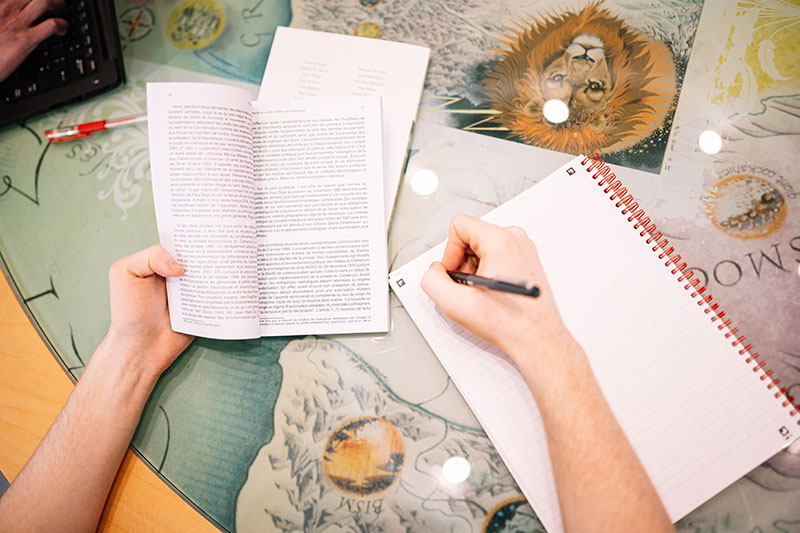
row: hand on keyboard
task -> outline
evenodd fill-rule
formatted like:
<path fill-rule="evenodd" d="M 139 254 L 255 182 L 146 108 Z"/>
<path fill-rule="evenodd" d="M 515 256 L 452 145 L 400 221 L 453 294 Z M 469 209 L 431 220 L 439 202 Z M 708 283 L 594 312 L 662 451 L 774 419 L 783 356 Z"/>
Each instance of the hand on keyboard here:
<path fill-rule="evenodd" d="M 6 79 L 41 42 L 53 35 L 65 35 L 69 25 L 65 19 L 56 17 L 42 19 L 44 15 L 65 11 L 65 0 L 0 0 L 0 81 Z"/>

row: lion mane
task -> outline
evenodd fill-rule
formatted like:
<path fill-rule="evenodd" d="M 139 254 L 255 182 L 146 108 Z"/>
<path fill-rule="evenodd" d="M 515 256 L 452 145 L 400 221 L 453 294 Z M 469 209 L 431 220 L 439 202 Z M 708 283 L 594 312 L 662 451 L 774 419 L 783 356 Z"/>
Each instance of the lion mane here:
<path fill-rule="evenodd" d="M 539 19 L 532 17 L 516 29 L 509 28 L 501 41 L 505 48 L 493 48 L 499 55 L 492 69 L 488 72 L 482 89 L 497 114 L 496 120 L 511 131 L 509 136 L 518 136 L 526 143 L 571 154 L 590 153 L 614 153 L 631 147 L 648 137 L 668 116 L 676 94 L 676 69 L 673 55 L 667 45 L 645 34 L 628 28 L 622 20 L 594 3 L 576 13 L 552 14 Z M 565 122 L 554 124 L 545 119 L 542 109 L 546 99 L 541 87 L 545 79 L 545 69 L 565 56 L 572 43 L 582 38 L 597 43 L 595 57 L 604 56 L 603 64 L 610 86 L 588 109 L 569 102 L 570 116 Z"/>

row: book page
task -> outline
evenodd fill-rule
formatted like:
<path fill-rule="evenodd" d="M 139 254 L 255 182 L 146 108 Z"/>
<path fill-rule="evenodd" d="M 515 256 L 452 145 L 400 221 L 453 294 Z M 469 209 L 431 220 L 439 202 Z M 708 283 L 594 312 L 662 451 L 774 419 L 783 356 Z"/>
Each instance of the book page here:
<path fill-rule="evenodd" d="M 252 122 L 248 92 L 237 88 L 211 84 L 185 83 L 149 83 L 147 89 L 149 142 L 154 200 L 160 242 L 187 271 L 182 277 L 167 279 L 171 326 L 175 331 L 206 337 L 224 339 L 256 338 L 260 336 L 258 324 L 258 287 L 252 144 Z"/>
<path fill-rule="evenodd" d="M 386 278 L 388 268 L 382 197 L 383 191 L 381 145 L 381 104 L 379 96 L 305 100 L 253 102 L 256 205 L 261 334 L 265 336 L 388 331 L 389 311 Z"/>
<path fill-rule="evenodd" d="M 579 157 L 483 218 L 501 226 L 520 225 L 535 243 L 557 304 L 566 326 L 584 349 L 608 403 L 658 491 L 672 520 L 677 520 L 770 457 L 798 436 L 797 424 L 775 394 L 745 360 L 748 354 L 741 355 L 725 334 L 684 287 L 687 281 L 679 281 L 633 226 L 585 170 Z M 548 531 L 563 531 L 544 430 L 533 396 L 512 361 L 503 353 L 446 318 L 418 286 L 431 261 L 442 259 L 442 244 L 391 273 L 390 284 L 475 413 L 509 469 Z"/>
<path fill-rule="evenodd" d="M 331 97 L 353 95 L 379 95 L 383 103 L 383 149 L 385 226 L 389 225 L 422 92 L 430 51 L 424 47 L 369 38 L 332 34 L 292 28 L 280 27 L 276 31 L 257 100 L 288 98 Z"/>

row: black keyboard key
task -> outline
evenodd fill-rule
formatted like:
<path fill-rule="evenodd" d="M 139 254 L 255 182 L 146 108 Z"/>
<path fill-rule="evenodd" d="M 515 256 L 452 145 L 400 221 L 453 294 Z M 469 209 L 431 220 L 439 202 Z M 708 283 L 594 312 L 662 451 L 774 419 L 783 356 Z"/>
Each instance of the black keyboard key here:
<path fill-rule="evenodd" d="M 47 73 L 39 77 L 39 87 L 41 91 L 47 90 L 58 85 L 64 81 L 61 76 L 61 72 L 57 71 L 53 69 L 49 69 Z"/>
<path fill-rule="evenodd" d="M 45 67 L 50 66 L 52 62 L 49 50 L 42 50 L 37 52 L 33 59 L 35 60 L 36 64 L 40 67 Z"/>
<path fill-rule="evenodd" d="M 82 76 L 85 72 L 84 63 L 83 59 L 74 59 L 70 61 L 68 70 L 69 70 L 70 77 L 75 78 Z"/>
<path fill-rule="evenodd" d="M 53 58 L 56 58 L 65 56 L 67 49 L 64 42 L 60 41 L 56 41 L 51 45 L 50 49 L 50 53 Z"/>

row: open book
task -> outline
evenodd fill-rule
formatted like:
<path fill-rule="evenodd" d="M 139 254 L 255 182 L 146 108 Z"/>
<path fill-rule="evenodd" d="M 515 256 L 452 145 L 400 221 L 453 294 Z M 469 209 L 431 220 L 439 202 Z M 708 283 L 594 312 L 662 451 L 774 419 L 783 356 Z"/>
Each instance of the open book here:
<path fill-rule="evenodd" d="M 181 278 L 167 280 L 171 323 L 173 330 L 204 337 L 234 339 L 264 336 L 387 331 L 389 320 L 381 129 L 381 104 L 379 96 L 252 102 L 248 91 L 218 84 L 166 83 L 147 86 L 150 152 L 156 215 L 161 243 L 187 271 Z"/>
<path fill-rule="evenodd" d="M 646 470 L 673 520 L 681 517 L 782 449 L 800 435 L 796 410 L 749 344 L 698 282 L 621 183 L 599 157 L 580 157 L 566 164 L 545 179 L 485 216 L 484 220 L 502 226 L 521 225 L 535 243 L 563 322 L 585 351 L 601 389 L 621 427 Z M 442 258 L 444 242 L 391 273 L 389 283 L 474 412 L 548 532 L 563 530 L 544 430 L 534 399 L 519 371 L 506 355 L 446 318 L 420 289 L 420 280 L 432 261 Z"/>
<path fill-rule="evenodd" d="M 167 280 L 172 327 L 177 331 L 213 338 L 248 338 L 262 336 L 388 331 L 386 234 L 422 92 L 430 51 L 424 47 L 396 42 L 281 27 L 276 32 L 257 102 L 250 102 L 249 93 L 231 87 L 196 84 L 148 85 L 148 104 L 151 164 L 157 220 L 161 242 L 188 271 L 180 280 Z M 336 97 L 316 101 L 311 97 Z"/>

